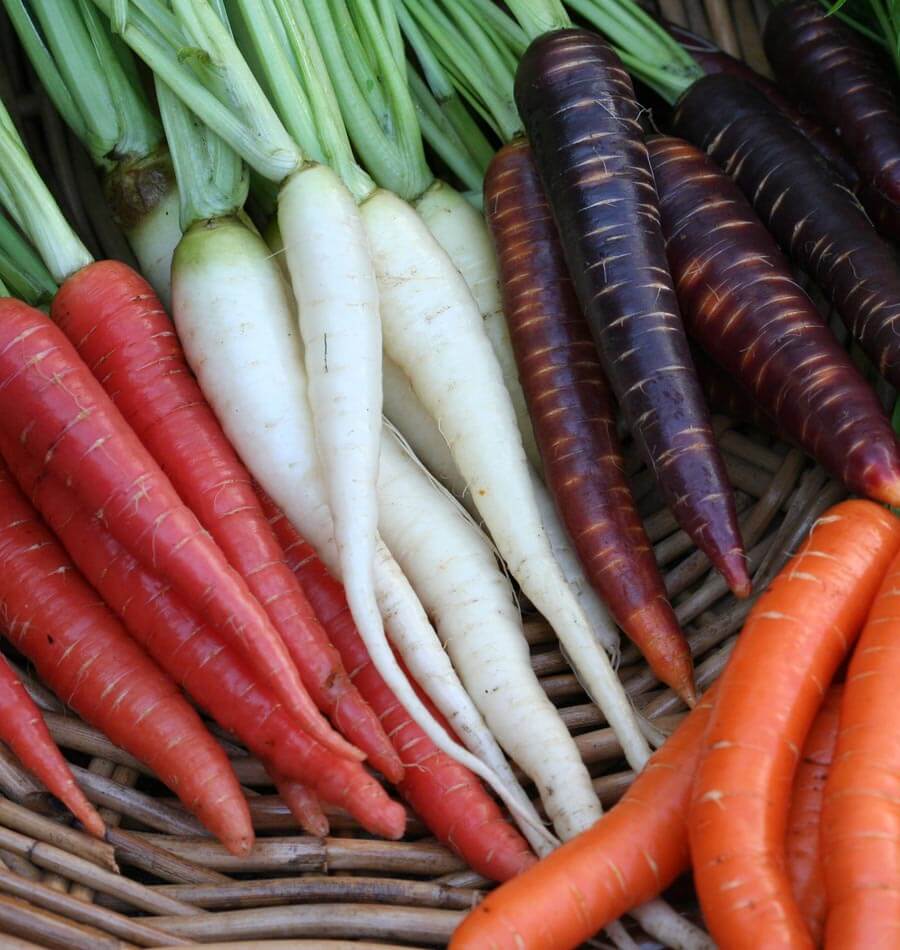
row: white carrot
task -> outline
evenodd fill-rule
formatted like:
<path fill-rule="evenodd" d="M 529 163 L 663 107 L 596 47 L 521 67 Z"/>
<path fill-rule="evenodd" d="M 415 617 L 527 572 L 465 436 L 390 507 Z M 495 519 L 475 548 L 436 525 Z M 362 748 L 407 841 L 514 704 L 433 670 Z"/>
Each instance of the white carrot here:
<path fill-rule="evenodd" d="M 496 546 L 527 597 L 551 624 L 581 679 L 619 737 L 628 761 L 640 769 L 650 754 L 630 704 L 604 652 L 591 634 L 589 622 L 556 562 L 541 521 L 513 408 L 475 303 L 460 274 L 409 205 L 386 192 L 379 192 L 362 207 L 378 279 L 385 350 L 407 375 L 419 399 L 438 424 Z"/>
<path fill-rule="evenodd" d="M 222 219 L 189 229 L 176 253 L 173 268 L 173 293 L 176 324 L 187 358 L 232 444 L 255 477 L 333 572 L 339 567 L 332 521 L 315 447 L 301 343 L 292 311 L 290 290 L 263 239 L 236 219 Z M 533 836 L 547 837 L 533 828 L 534 818 L 518 807 L 516 793 L 508 790 L 509 780 L 498 777 L 494 765 L 506 766 L 501 751 L 462 687 L 412 588 L 384 545 L 378 543 L 375 562 L 375 592 L 388 632 L 415 678 L 472 751 L 467 753 L 436 723 L 418 699 L 384 639 L 366 645 L 379 672 L 422 729 L 443 750 L 490 783 Z"/>
<path fill-rule="evenodd" d="M 490 545 L 469 517 L 435 482 L 386 428 L 378 486 L 381 532 L 433 620 L 460 676 L 501 745 L 534 782 L 557 833 L 565 839 L 600 818 L 601 807 L 575 743 L 531 668 L 530 654 L 509 582 L 498 566 Z"/>

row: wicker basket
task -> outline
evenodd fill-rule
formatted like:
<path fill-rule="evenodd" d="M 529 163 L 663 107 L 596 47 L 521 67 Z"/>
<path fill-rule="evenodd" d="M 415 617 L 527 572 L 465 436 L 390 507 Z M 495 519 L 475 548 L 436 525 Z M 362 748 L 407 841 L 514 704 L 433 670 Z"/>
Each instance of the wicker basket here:
<path fill-rule="evenodd" d="M 299 835 L 288 811 L 268 785 L 262 768 L 226 736 L 221 736 L 249 797 L 258 840 L 249 859 L 231 858 L 140 764 L 70 713 L 22 668 L 23 678 L 45 711 L 52 734 L 69 759 L 88 797 L 102 809 L 110 830 L 105 844 L 78 833 L 3 747 L 0 751 L 0 896 L 0 947 L 104 948 L 181 946 L 196 943 L 249 947 L 444 946 L 456 924 L 489 884 L 473 874 L 412 816 L 403 842 L 384 842 L 365 835 L 346 814 L 331 812 L 332 836 L 324 840 Z M 823 510 L 844 496 L 844 490 L 798 451 L 723 418 L 713 420 L 735 489 L 756 590 L 766 585 Z M 0 97 L 13 108 L 30 150 L 62 206 L 94 255 L 131 260 L 130 251 L 109 217 L 91 162 L 41 93 L 6 21 L 0 18 Z M 736 602 L 662 504 L 649 475 L 630 452 L 633 487 L 672 598 L 696 655 L 699 686 L 706 687 L 719 673 L 752 602 Z M 604 806 L 614 803 L 631 781 L 616 740 L 570 671 L 545 623 L 535 616 L 526 622 L 534 669 L 577 740 Z M 714 38 L 720 46 L 767 73 L 758 33 L 767 0 L 658 0 L 663 15 Z M 671 729 L 685 710 L 670 690 L 661 688 L 634 650 L 624 651 L 620 673 L 636 704 L 664 730 Z M 683 883 L 668 893 L 675 905 L 690 912 L 696 906 L 689 885 Z M 632 930 L 642 947 L 656 946 Z"/>

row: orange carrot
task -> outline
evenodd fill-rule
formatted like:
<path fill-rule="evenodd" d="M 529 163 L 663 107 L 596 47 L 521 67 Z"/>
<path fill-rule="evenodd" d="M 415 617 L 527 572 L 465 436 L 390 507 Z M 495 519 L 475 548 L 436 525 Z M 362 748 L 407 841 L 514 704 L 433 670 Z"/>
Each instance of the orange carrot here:
<path fill-rule="evenodd" d="M 714 686 L 650 760 L 620 801 L 592 827 L 556 850 L 531 868 L 494 891 L 466 917 L 453 936 L 450 950 L 564 950 L 576 947 L 623 913 L 659 894 L 690 865 L 686 816 L 694 773 L 714 696 Z"/>
<path fill-rule="evenodd" d="M 23 766 L 43 783 L 50 792 L 59 799 L 90 833 L 102 838 L 105 831 L 103 820 L 86 798 L 76 783 L 69 767 L 52 738 L 38 708 L 4 658 L 0 657 L 0 739 L 8 744 Z"/>
<path fill-rule="evenodd" d="M 788 817 L 785 851 L 788 875 L 791 881 L 792 891 L 816 944 L 820 946 L 824 934 L 826 905 L 825 884 L 821 860 L 821 821 L 826 779 L 832 762 L 837 738 L 843 686 L 833 686 L 828 692 L 805 742 L 794 780 Z"/>
<path fill-rule="evenodd" d="M 900 723 L 895 712 L 900 669 L 900 556 L 896 557 L 885 576 L 848 669 L 833 765 L 826 784 L 822 821 L 823 868 L 827 898 L 826 938 L 828 947 L 861 947 L 871 950 L 900 947 Z"/>
<path fill-rule="evenodd" d="M 785 862 L 785 839 L 791 785 L 802 746 L 823 699 L 824 690 L 858 634 L 879 582 L 900 545 L 900 520 L 873 502 L 852 500 L 833 507 L 819 520 L 806 543 L 753 608 L 721 680 L 694 786 L 688 823 L 696 887 L 710 933 L 721 946 L 730 948 L 812 948 L 812 937 L 792 892 Z"/>

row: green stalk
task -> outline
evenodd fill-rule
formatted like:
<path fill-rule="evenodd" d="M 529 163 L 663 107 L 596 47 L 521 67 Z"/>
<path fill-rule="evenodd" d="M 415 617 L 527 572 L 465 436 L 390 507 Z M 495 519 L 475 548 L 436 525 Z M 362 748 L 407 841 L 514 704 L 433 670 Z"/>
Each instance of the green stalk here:
<path fill-rule="evenodd" d="M 171 10 L 160 0 L 127 0 L 127 17 L 117 17 L 113 24 L 127 45 L 138 54 L 187 107 L 261 175 L 275 182 L 282 182 L 305 161 L 304 153 L 285 129 L 240 53 L 229 31 L 206 0 L 172 0 Z M 93 0 L 110 19 L 121 13 L 120 0 Z"/>
<path fill-rule="evenodd" d="M 416 109 L 407 84 L 405 59 L 397 59 L 397 28 L 393 4 L 374 0 L 305 0 L 305 5 L 327 66 L 346 129 L 358 154 L 378 184 L 409 200 L 419 197 L 431 184 L 433 176 L 426 162 Z M 365 30 L 366 46 L 360 41 L 356 22 Z"/>
<path fill-rule="evenodd" d="M 238 213 L 246 200 L 249 187 L 249 176 L 245 166 L 236 153 L 192 114 L 165 84 L 156 80 L 157 97 L 169 147 L 179 191 L 181 229 L 185 232 L 196 222 L 230 216 Z"/>
<path fill-rule="evenodd" d="M 110 169 L 121 159 L 133 157 L 142 158 L 153 152 L 161 143 L 162 131 L 143 95 L 132 58 L 116 47 L 113 36 L 90 0 L 2 0 L 26 51 L 48 94 L 66 122 L 86 147 L 97 165 Z"/>
<path fill-rule="evenodd" d="M 5 107 L 0 102 L 0 199 L 13 219 L 39 253 L 56 283 L 60 284 L 67 278 L 92 262 L 92 257 L 69 225 L 31 161 Z"/>
<path fill-rule="evenodd" d="M 50 302 L 55 295 L 57 287 L 50 274 L 37 255 L 12 224 L 4 216 L 0 214 L 0 287 L 4 288 L 0 296 L 14 296 L 34 306 Z"/>
<path fill-rule="evenodd" d="M 521 57 L 528 45 L 528 38 L 525 32 L 518 23 L 491 0 L 458 0 L 459 6 L 463 9 L 474 19 L 479 20 L 495 35 L 517 60 Z"/>
<path fill-rule="evenodd" d="M 507 0 L 508 7 L 530 41 L 546 33 L 571 27 L 572 23 L 562 4 L 561 0 Z"/>

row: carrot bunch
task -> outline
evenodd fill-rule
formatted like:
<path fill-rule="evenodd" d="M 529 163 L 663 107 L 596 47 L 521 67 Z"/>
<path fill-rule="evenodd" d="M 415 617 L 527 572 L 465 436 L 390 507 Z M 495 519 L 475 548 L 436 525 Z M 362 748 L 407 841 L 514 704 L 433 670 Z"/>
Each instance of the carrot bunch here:
<path fill-rule="evenodd" d="M 556 950 L 577 946 L 621 914 L 658 894 L 691 866 L 704 918 L 720 947 L 814 947 L 824 934 L 829 947 L 896 946 L 900 866 L 894 857 L 900 843 L 900 805 L 893 789 L 900 766 L 900 725 L 892 725 L 891 698 L 900 671 L 899 618 L 895 603 L 900 589 L 900 520 L 869 501 L 852 500 L 835 506 L 819 520 L 806 543 L 754 606 L 724 673 L 637 778 L 620 802 L 595 826 L 490 895 L 461 923 L 450 946 Z M 825 691 L 858 639 L 844 686 Z"/>

